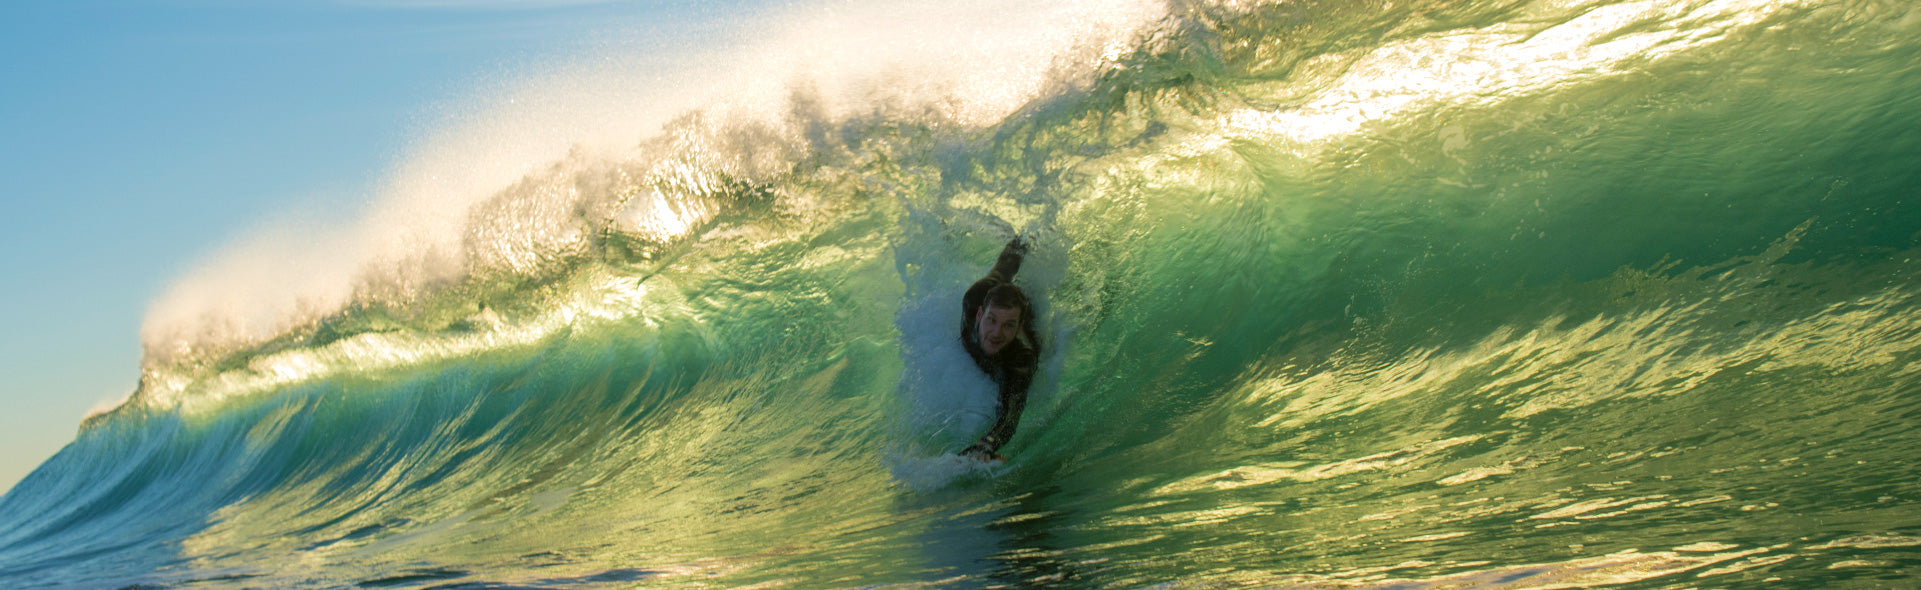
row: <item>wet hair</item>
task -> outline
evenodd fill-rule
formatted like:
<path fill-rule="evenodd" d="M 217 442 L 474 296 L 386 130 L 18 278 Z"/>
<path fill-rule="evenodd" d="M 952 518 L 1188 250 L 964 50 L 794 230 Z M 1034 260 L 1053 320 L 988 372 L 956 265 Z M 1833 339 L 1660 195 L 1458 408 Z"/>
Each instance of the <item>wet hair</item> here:
<path fill-rule="evenodd" d="M 998 307 L 1019 310 L 1024 322 L 1031 311 L 1031 307 L 1027 298 L 1020 288 L 1010 283 L 1002 283 L 992 288 L 984 294 L 982 302 L 983 309 L 990 307 Z"/>

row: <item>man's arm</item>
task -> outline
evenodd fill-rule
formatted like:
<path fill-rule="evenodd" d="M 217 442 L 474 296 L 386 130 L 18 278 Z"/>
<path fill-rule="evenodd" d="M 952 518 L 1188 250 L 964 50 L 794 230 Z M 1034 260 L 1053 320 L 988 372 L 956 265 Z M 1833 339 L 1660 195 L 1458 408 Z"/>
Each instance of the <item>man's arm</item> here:
<path fill-rule="evenodd" d="M 1027 251 L 1027 247 L 1020 237 L 1015 237 L 1006 244 L 997 259 L 995 266 L 989 275 L 1002 281 L 1010 281 L 1019 270 L 1024 256 Z"/>
<path fill-rule="evenodd" d="M 978 458 L 985 460 L 994 457 L 998 449 L 1004 445 L 1017 429 L 1033 374 L 1033 367 L 1025 367 L 1010 371 L 1000 389 L 1000 401 L 994 425 L 978 442 L 962 451 L 960 455 L 978 454 Z"/>

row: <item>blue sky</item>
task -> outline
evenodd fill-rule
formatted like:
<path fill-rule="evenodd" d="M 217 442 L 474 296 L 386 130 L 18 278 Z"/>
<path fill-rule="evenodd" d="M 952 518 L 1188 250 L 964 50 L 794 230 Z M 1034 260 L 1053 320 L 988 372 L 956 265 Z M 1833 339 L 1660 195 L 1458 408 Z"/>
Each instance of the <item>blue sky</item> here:
<path fill-rule="evenodd" d="M 27 0 L 0 7 L 0 200 L 0 247 L 7 271 L 0 278 L 0 468 L 0 490 L 9 487 L 70 440 L 88 409 L 126 395 L 138 381 L 141 321 L 147 307 L 171 282 L 250 230 L 293 209 L 354 216 L 415 139 L 439 125 L 482 90 L 569 60 L 605 53 L 696 52 L 735 35 L 750 2 L 465 0 L 302 0 L 257 3 L 234 0 Z"/>

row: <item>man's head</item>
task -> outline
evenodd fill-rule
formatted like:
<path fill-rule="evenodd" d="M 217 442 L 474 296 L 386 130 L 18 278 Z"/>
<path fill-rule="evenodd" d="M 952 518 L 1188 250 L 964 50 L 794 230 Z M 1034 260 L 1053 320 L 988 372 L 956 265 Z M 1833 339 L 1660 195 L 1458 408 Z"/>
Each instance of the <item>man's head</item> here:
<path fill-rule="evenodd" d="M 1022 330 L 1029 306 L 1028 300 L 1019 288 L 1011 284 L 1003 283 L 989 290 L 985 295 L 975 321 L 976 336 L 983 351 L 989 355 L 995 355 L 1017 339 Z"/>

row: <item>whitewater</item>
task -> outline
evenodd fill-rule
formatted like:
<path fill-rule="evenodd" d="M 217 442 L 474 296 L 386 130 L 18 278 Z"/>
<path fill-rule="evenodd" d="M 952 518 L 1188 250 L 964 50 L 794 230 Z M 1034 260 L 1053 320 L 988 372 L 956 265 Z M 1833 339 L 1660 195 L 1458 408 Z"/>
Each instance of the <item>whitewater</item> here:
<path fill-rule="evenodd" d="M 1088 1 L 1032 6 L 1014 2 L 859 4 L 781 14 L 756 41 L 683 72 L 590 71 L 537 79 L 469 122 L 424 138 L 375 203 L 344 227 L 249 240 L 176 283 L 149 311 L 140 381 L 123 404 L 87 418 L 75 440 L 0 498 L 0 588 L 1399 588 L 1907 588 L 1921 577 L 1921 167 L 1921 6 L 1885 0 L 1151 1 Z M 1045 358 L 1004 465 L 952 461 L 993 416 L 993 387 L 959 348 L 960 295 L 1016 234 L 1033 244 L 1017 281 L 1034 297 Z M 581 83 L 648 86 L 644 101 L 572 99 Z"/>

